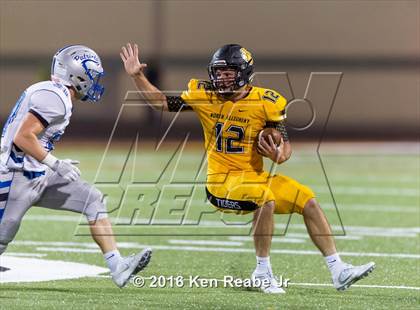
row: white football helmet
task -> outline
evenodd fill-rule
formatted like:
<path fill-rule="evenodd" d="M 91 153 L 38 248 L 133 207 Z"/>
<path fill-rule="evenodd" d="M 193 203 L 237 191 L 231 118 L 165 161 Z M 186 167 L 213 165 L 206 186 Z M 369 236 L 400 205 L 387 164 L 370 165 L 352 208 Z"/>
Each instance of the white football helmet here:
<path fill-rule="evenodd" d="M 67 86 L 72 86 L 78 94 L 80 99 L 83 101 L 89 100 L 95 102 L 99 101 L 105 89 L 99 82 L 104 73 L 100 59 L 96 52 L 86 46 L 80 45 L 71 45 L 62 48 L 54 55 L 51 70 L 51 79 Z"/>

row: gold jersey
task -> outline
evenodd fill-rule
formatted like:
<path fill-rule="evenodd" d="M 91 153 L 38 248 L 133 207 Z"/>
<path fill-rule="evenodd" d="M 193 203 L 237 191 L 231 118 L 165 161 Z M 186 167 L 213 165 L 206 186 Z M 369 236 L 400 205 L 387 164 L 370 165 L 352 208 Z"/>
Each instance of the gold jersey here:
<path fill-rule="evenodd" d="M 285 109 L 287 101 L 284 97 L 274 90 L 253 86 L 246 97 L 236 102 L 220 100 L 207 81 L 192 79 L 188 85 L 188 90 L 183 92 L 181 97 L 198 116 L 203 127 L 208 164 L 208 175 L 238 171 L 254 171 L 259 172 L 263 171 L 263 163 L 262 156 L 257 152 L 255 143 L 258 134 L 265 126 L 267 122 L 278 122 L 286 118 Z"/>

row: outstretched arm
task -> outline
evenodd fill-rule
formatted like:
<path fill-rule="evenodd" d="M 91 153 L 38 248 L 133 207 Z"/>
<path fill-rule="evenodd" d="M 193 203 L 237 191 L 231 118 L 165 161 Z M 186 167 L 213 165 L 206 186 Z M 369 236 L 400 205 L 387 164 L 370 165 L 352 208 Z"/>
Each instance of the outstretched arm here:
<path fill-rule="evenodd" d="M 127 74 L 131 77 L 137 88 L 141 93 L 145 100 L 155 109 L 159 110 L 168 111 L 168 107 L 167 98 L 159 89 L 149 82 L 144 73 L 144 70 L 147 66 L 147 64 L 141 63 L 139 60 L 139 54 L 138 45 L 134 43 L 133 47 L 129 42 L 127 45 L 122 47 L 120 54 L 122 60 Z"/>

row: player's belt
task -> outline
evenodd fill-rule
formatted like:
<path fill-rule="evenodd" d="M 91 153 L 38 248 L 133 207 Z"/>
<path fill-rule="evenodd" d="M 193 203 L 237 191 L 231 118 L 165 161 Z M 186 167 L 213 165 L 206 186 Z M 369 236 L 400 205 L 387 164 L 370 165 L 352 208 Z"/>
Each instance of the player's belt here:
<path fill-rule="evenodd" d="M 252 211 L 257 210 L 258 206 L 255 202 L 251 201 L 239 200 L 235 200 L 217 197 L 210 193 L 206 186 L 206 192 L 208 200 L 215 206 L 219 208 L 236 211 Z"/>

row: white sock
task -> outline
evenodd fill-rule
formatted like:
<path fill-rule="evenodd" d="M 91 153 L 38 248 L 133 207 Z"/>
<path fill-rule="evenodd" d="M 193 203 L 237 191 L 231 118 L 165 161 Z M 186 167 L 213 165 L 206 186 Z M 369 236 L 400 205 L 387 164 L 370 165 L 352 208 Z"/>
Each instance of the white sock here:
<path fill-rule="evenodd" d="M 336 273 L 340 272 L 343 266 L 343 262 L 342 262 L 340 257 L 338 253 L 336 253 L 329 256 L 325 256 L 324 258 L 326 262 L 327 266 L 331 273 L 333 277 Z"/>
<path fill-rule="evenodd" d="M 118 264 L 121 258 L 120 252 L 117 249 L 106 253 L 103 255 L 107 265 L 111 272 L 111 273 L 115 271 Z"/>
<path fill-rule="evenodd" d="M 257 262 L 257 267 L 256 269 L 257 273 L 261 272 L 266 272 L 267 270 L 271 270 L 270 258 L 269 256 L 265 257 L 262 257 L 256 256 Z"/>

